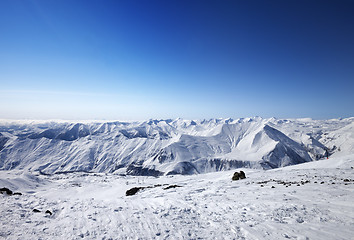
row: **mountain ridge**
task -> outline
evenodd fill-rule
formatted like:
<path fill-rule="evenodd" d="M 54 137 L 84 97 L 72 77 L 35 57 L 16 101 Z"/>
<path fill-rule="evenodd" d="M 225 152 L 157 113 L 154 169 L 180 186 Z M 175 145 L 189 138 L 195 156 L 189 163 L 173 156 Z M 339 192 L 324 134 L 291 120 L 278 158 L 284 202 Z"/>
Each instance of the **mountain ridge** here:
<path fill-rule="evenodd" d="M 339 144 L 344 144 L 342 153 L 354 151 L 350 146 L 352 139 L 350 133 L 354 131 L 352 126 L 354 118 L 323 120 L 301 119 L 255 118 L 195 120 L 174 119 L 125 122 L 57 122 L 53 121 L 27 122 L 0 121 L 0 170 L 25 169 L 51 174 L 61 172 L 85 171 L 90 172 L 115 172 L 123 174 L 146 175 L 190 174 L 226 170 L 243 167 L 271 169 L 321 159 L 328 150 L 332 154 L 338 154 Z M 331 142 L 328 137 L 338 140 Z M 342 141 L 343 137 L 350 140 Z"/>

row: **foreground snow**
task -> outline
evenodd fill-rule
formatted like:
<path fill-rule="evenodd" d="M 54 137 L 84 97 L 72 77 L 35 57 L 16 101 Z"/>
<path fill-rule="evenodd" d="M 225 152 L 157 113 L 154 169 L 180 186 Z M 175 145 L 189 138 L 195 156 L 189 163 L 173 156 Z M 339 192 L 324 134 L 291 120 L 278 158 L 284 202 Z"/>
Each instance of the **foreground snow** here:
<path fill-rule="evenodd" d="M 354 239 L 354 183 L 353 179 L 354 155 L 335 158 L 267 171 L 244 169 L 247 179 L 231 182 L 234 171 L 219 172 L 187 176 L 139 177 L 125 176 L 103 173 L 72 173 L 47 176 L 36 173 L 13 171 L 0 171 L 0 187 L 6 187 L 23 194 L 23 196 L 0 194 L 0 203 L 2 207 L 0 218 L 0 237 L 8 239 L 179 239 Z M 151 186 L 132 196 L 124 196 L 128 189 L 143 186 Z M 175 188 L 163 189 L 172 185 L 179 185 Z M 45 210 L 50 210 L 53 214 L 46 214 Z M 32 210 L 37 209 L 42 212 L 36 213 Z"/>

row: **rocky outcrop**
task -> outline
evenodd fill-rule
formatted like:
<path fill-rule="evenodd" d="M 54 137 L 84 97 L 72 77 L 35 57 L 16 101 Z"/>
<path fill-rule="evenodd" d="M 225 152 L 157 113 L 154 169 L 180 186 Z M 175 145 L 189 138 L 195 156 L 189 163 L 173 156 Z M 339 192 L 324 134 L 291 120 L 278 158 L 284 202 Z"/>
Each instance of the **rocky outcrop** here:
<path fill-rule="evenodd" d="M 242 179 L 245 179 L 246 177 L 245 173 L 242 171 L 238 172 L 235 172 L 232 178 L 233 182 L 234 181 Z"/>

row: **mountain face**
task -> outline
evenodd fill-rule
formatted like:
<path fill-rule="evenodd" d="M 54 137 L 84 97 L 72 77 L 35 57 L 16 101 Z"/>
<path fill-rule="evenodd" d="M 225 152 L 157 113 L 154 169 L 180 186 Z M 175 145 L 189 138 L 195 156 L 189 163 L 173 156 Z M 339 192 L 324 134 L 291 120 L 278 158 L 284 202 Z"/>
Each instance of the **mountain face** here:
<path fill-rule="evenodd" d="M 114 172 L 123 174 L 140 175 L 192 174 L 227 170 L 242 167 L 269 169 L 302 163 L 320 159 L 326 155 L 326 150 L 331 154 L 352 153 L 354 140 L 354 118 L 327 120 L 295 119 L 290 120 L 266 119 L 258 118 L 234 119 L 218 119 L 195 121 L 179 119 L 173 120 L 153 120 L 142 122 L 93 122 L 89 123 L 69 122 L 42 122 L 0 121 L 0 170 L 23 169 L 38 171 L 49 174 L 63 172 L 83 171 L 92 172 Z"/>

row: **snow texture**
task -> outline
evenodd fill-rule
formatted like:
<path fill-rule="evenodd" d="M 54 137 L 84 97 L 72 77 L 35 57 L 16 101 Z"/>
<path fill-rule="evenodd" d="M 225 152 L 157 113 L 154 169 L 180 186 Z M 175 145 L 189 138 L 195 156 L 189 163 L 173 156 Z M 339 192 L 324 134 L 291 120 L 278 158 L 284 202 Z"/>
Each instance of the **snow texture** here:
<path fill-rule="evenodd" d="M 354 231 L 354 181 L 353 177 L 354 155 L 329 159 L 269 170 L 253 169 L 242 169 L 246 174 L 246 179 L 231 182 L 233 171 L 218 172 L 193 175 L 180 175 L 155 177 L 147 176 L 125 176 L 109 173 L 66 173 L 51 175 L 42 175 L 38 173 L 19 170 L 0 171 L 0 185 L 23 194 L 15 195 L 0 194 L 0 203 L 2 207 L 0 218 L 0 238 L 9 239 L 261 239 L 353 239 Z M 126 191 L 135 187 L 143 188 L 133 196 L 126 196 Z M 176 185 L 180 187 L 170 187 Z"/>

